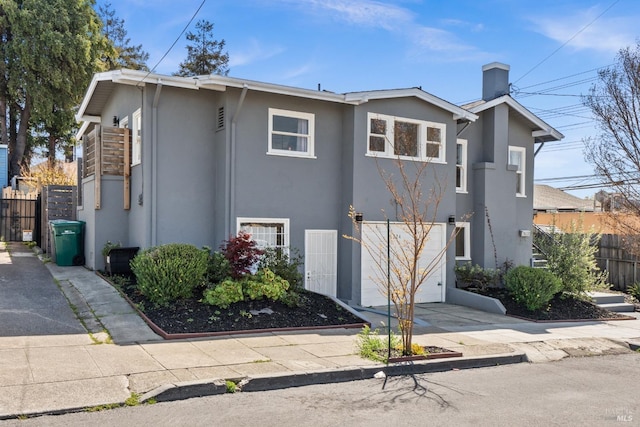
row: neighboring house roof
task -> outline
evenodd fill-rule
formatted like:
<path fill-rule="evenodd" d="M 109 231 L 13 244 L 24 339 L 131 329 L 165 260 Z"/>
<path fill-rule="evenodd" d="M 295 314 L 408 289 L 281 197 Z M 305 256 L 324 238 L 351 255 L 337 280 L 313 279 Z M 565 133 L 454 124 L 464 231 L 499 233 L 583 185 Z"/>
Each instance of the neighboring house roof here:
<path fill-rule="evenodd" d="M 535 142 L 544 142 L 561 140 L 565 136 L 559 132 L 527 109 L 515 100 L 510 95 L 504 95 L 489 101 L 481 100 L 466 104 L 461 107 L 475 114 L 478 114 L 486 110 L 494 107 L 500 104 L 506 104 L 514 111 L 533 126 L 532 136 L 535 138 Z"/>
<path fill-rule="evenodd" d="M 78 139 L 87 130 L 91 122 L 100 122 L 100 115 L 112 92 L 117 84 L 143 86 L 148 83 L 152 84 L 196 90 L 204 89 L 225 92 L 227 87 L 242 88 L 264 92 L 294 96 L 318 100 L 354 105 L 359 105 L 375 99 L 387 99 L 403 97 L 415 97 L 452 113 L 454 120 L 476 121 L 478 117 L 475 113 L 455 105 L 428 93 L 418 88 L 412 88 L 356 92 L 341 94 L 317 90 L 313 90 L 216 75 L 210 75 L 191 77 L 183 77 L 163 75 L 134 70 L 123 69 L 95 74 L 84 97 L 83 101 L 76 116 L 76 120 L 85 122 L 77 135 Z"/>
<path fill-rule="evenodd" d="M 579 211 L 592 212 L 600 207 L 600 203 L 591 199 L 583 199 L 569 194 L 561 190 L 545 185 L 534 185 L 534 193 L 533 207 L 535 211 Z"/>

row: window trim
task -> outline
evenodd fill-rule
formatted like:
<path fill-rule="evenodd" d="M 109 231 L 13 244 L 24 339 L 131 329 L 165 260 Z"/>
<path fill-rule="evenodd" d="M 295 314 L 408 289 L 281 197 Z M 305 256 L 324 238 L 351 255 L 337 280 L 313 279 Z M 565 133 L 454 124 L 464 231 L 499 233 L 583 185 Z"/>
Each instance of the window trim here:
<path fill-rule="evenodd" d="M 267 155 L 273 155 L 303 158 L 316 158 L 315 153 L 315 114 L 296 111 L 287 110 L 272 108 L 268 108 L 268 130 Z M 275 149 L 272 146 L 272 137 L 274 133 L 273 126 L 273 116 L 280 116 L 300 119 L 304 119 L 308 121 L 307 148 L 306 152 L 298 151 L 294 151 Z"/>
<path fill-rule="evenodd" d="M 513 146 L 509 145 L 508 148 L 508 155 L 507 162 L 508 166 L 518 166 L 510 164 L 511 152 L 517 152 L 521 153 L 521 168 L 514 170 L 515 174 L 519 175 L 520 185 L 522 191 L 518 192 L 516 187 L 516 197 L 527 197 L 526 194 L 526 147 Z"/>
<path fill-rule="evenodd" d="M 467 151 L 468 141 L 465 139 L 457 139 L 456 144 L 456 193 L 468 193 L 467 186 L 467 174 L 468 170 L 467 161 Z M 462 159 L 461 164 L 458 164 L 457 159 L 457 148 L 458 144 L 462 146 Z M 462 170 L 461 186 L 457 186 L 457 177 L 458 167 Z"/>
<path fill-rule="evenodd" d="M 442 164 L 446 164 L 446 124 L 397 116 L 386 115 L 378 113 L 367 112 L 367 121 L 366 156 L 373 157 L 380 157 L 405 160 L 420 161 Z M 406 156 L 394 154 L 394 130 L 396 121 L 416 124 L 419 126 L 418 133 L 418 156 Z M 380 136 L 383 134 L 372 134 L 371 129 L 371 122 L 373 119 L 386 120 L 385 147 L 385 151 L 374 151 L 370 149 L 370 138 L 373 136 Z M 440 129 L 441 135 L 441 140 L 439 143 L 439 157 L 427 157 L 427 144 L 434 141 L 427 141 L 428 128 L 436 128 Z"/>
<path fill-rule="evenodd" d="M 283 233 L 284 237 L 284 241 L 281 248 L 287 252 L 290 244 L 290 222 L 289 218 L 270 218 L 248 217 L 237 217 L 236 226 L 236 234 L 242 230 L 242 224 L 249 222 L 271 224 L 282 224 L 284 229 Z M 279 246 L 273 246 L 277 248 Z M 259 244 L 258 246 L 262 248 Z"/>
<path fill-rule="evenodd" d="M 132 141 L 131 167 L 142 163 L 142 120 L 141 109 L 138 109 L 132 113 L 132 127 L 131 125 Z"/>
<path fill-rule="evenodd" d="M 455 260 L 466 261 L 471 261 L 471 255 L 470 232 L 470 222 L 456 222 L 455 225 L 456 229 L 458 228 L 462 228 L 463 235 L 464 239 L 464 256 L 455 256 Z M 455 244 L 454 246 L 454 254 L 456 251 Z"/>

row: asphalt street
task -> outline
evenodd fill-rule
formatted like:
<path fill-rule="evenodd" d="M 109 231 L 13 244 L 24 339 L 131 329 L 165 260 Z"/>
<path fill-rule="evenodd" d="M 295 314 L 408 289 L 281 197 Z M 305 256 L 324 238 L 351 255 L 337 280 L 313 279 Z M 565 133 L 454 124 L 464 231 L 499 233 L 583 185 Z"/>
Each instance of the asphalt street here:
<path fill-rule="evenodd" d="M 168 426 L 339 426 L 512 426 L 516 425 L 539 426 L 558 425 L 581 426 L 640 426 L 640 403 L 635 386 L 640 383 L 640 353 L 621 355 L 564 359 L 560 361 L 538 364 L 522 364 L 409 376 L 374 379 L 337 384 L 318 385 L 263 392 L 245 392 L 89 413 L 79 413 L 4 422 L 8 426 L 120 426 L 141 425 Z"/>

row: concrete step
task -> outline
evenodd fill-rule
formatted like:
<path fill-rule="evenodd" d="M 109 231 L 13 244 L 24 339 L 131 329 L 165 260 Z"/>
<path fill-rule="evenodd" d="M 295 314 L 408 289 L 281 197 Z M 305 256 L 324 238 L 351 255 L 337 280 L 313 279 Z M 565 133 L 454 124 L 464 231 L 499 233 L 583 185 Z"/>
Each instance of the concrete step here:
<path fill-rule="evenodd" d="M 624 303 L 624 295 L 620 294 L 611 293 L 603 292 L 588 292 L 587 294 L 592 298 L 594 303 L 598 305 L 603 304 L 607 304 Z"/>
<path fill-rule="evenodd" d="M 626 303 L 622 302 L 624 303 L 614 303 L 596 304 L 600 307 L 606 309 L 610 311 L 619 313 L 626 312 L 634 312 L 636 307 L 632 304 Z"/>

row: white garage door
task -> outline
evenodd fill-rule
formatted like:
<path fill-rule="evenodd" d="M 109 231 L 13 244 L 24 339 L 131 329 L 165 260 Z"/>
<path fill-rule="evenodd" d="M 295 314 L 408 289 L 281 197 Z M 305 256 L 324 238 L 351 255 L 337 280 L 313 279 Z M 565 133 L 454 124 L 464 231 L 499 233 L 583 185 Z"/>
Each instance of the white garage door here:
<path fill-rule="evenodd" d="M 382 306 L 387 304 L 386 286 L 387 246 L 387 237 L 386 223 L 370 222 L 362 224 L 362 239 L 365 244 L 361 250 L 361 306 Z M 438 266 L 421 286 L 416 295 L 416 303 L 431 302 L 443 302 L 445 297 L 446 272 L 445 265 L 446 260 L 443 256 Z M 435 224 L 429 234 L 429 238 L 419 262 L 419 267 L 425 268 L 431 260 L 435 259 L 446 245 L 446 224 Z M 392 235 L 391 242 L 396 251 L 411 241 L 409 233 L 404 224 L 400 223 L 391 223 L 391 230 Z"/>

